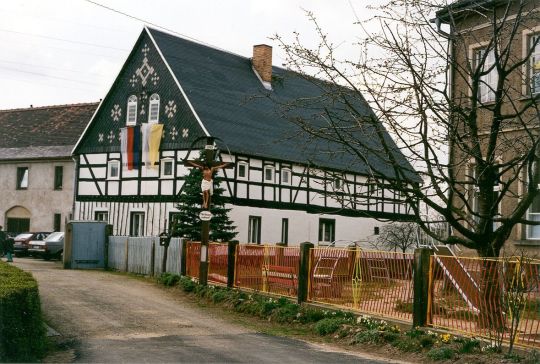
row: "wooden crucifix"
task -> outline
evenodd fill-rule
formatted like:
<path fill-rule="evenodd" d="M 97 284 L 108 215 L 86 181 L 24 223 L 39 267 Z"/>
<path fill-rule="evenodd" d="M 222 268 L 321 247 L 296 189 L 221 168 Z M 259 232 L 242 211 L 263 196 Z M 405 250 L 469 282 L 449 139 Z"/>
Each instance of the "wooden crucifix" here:
<path fill-rule="evenodd" d="M 198 168 L 202 171 L 203 177 L 201 183 L 201 187 L 203 198 L 202 208 L 209 210 L 210 202 L 211 195 L 213 194 L 213 178 L 214 172 L 219 169 L 226 168 L 232 163 L 226 162 L 215 162 L 211 161 L 210 163 L 206 162 L 186 160 L 186 165 Z"/>
<path fill-rule="evenodd" d="M 213 176 L 216 170 L 227 168 L 232 168 L 232 163 L 226 162 L 218 162 L 214 161 L 215 153 L 214 138 L 208 136 L 204 152 L 204 161 L 190 160 L 185 161 L 184 165 L 188 167 L 194 167 L 198 168 L 202 171 L 203 175 L 201 183 L 201 188 L 203 196 L 202 206 L 203 210 L 207 210 L 207 214 L 203 214 L 204 211 L 199 215 L 201 220 L 201 244 L 199 276 L 199 282 L 202 286 L 207 284 L 208 270 L 208 252 L 210 219 L 212 217 L 210 213 L 211 201 L 211 196 L 213 192 Z"/>

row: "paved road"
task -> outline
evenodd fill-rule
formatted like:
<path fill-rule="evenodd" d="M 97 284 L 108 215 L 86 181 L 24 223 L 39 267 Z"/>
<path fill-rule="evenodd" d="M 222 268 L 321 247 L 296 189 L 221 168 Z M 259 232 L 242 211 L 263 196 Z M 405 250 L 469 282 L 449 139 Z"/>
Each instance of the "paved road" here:
<path fill-rule="evenodd" d="M 59 262 L 49 262 L 31 259 L 16 259 L 16 265 L 32 273 L 39 283 L 43 309 L 49 324 L 63 336 L 74 339 L 77 343 L 72 359 L 76 362 L 188 362 L 267 363 L 382 363 L 387 362 L 292 339 L 261 334 L 232 323 L 200 309 L 179 295 L 174 295 L 159 288 L 151 283 L 120 275 L 99 271 L 62 270 Z"/>

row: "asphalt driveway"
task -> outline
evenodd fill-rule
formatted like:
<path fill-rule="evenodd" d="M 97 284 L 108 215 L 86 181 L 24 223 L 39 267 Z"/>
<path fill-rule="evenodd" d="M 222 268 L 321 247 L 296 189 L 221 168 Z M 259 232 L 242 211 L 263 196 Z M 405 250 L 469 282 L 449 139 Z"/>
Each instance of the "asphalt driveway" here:
<path fill-rule="evenodd" d="M 389 361 L 371 358 L 321 345 L 312 344 L 294 339 L 265 335 L 235 324 L 197 307 L 182 297 L 163 290 L 149 282 L 122 275 L 101 271 L 63 270 L 59 262 L 49 262 L 31 259 L 16 259 L 15 264 L 22 269 L 32 272 L 39 284 L 43 310 L 50 326 L 64 337 L 72 339 L 75 344 L 70 357 L 66 356 L 49 360 L 81 362 L 156 362 L 213 363 L 217 362 L 240 363 L 382 363 Z"/>

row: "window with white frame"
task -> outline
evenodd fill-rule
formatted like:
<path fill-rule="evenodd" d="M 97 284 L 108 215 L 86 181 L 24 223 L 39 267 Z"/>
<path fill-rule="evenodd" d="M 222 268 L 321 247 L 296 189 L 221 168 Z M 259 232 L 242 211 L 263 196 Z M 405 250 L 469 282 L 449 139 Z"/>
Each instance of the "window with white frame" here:
<path fill-rule="evenodd" d="M 249 216 L 248 233 L 248 243 L 253 243 L 260 244 L 261 242 L 261 217 L 259 216 Z"/>
<path fill-rule="evenodd" d="M 108 212 L 106 211 L 95 211 L 94 220 L 99 221 L 108 222 Z"/>
<path fill-rule="evenodd" d="M 333 219 L 321 219 L 323 218 L 319 219 L 319 230 L 318 239 L 320 243 L 330 243 L 335 241 L 335 220 Z"/>
<path fill-rule="evenodd" d="M 28 189 L 29 173 L 28 167 L 18 167 L 17 170 L 17 189 Z"/>
<path fill-rule="evenodd" d="M 274 178 L 275 170 L 273 166 L 265 166 L 264 169 L 264 181 L 267 182 L 273 183 L 274 182 Z"/>
<path fill-rule="evenodd" d="M 248 163 L 243 161 L 239 162 L 238 163 L 238 174 L 237 172 L 238 179 L 248 179 Z"/>
<path fill-rule="evenodd" d="M 533 200 L 528 210 L 527 215 L 527 220 L 538 222 L 540 222 L 540 195 L 537 195 Z M 526 234 L 526 238 L 532 240 L 540 240 L 540 225 L 527 225 Z M 525 190 L 528 188 L 527 183 L 525 183 Z M 528 181 L 528 178 L 524 179 Z M 540 173 L 540 168 L 539 171 Z"/>
<path fill-rule="evenodd" d="M 130 236 L 144 236 L 145 212 L 131 212 L 130 217 Z"/>
<path fill-rule="evenodd" d="M 149 107 L 149 116 L 148 123 L 158 123 L 159 119 L 160 98 L 158 94 L 153 94 L 150 96 Z"/>
<path fill-rule="evenodd" d="M 172 178 L 174 175 L 174 159 L 172 158 L 165 158 L 161 160 L 161 177 L 164 178 Z"/>
<path fill-rule="evenodd" d="M 531 53 L 527 75 L 528 79 L 529 90 L 531 95 L 535 95 L 540 94 L 540 33 L 537 33 L 528 37 L 528 50 L 531 50 Z"/>
<path fill-rule="evenodd" d="M 126 125 L 134 125 L 136 124 L 137 112 L 137 98 L 134 94 L 128 98 L 127 106 L 126 121 Z"/>
<path fill-rule="evenodd" d="M 290 185 L 292 181 L 291 180 L 292 175 L 291 170 L 287 168 L 283 168 L 281 171 L 281 183 L 285 185 Z"/>
<path fill-rule="evenodd" d="M 120 161 L 118 160 L 112 160 L 108 162 L 107 174 L 107 178 L 110 179 L 119 179 L 120 169 Z"/>
<path fill-rule="evenodd" d="M 478 92 L 478 98 L 482 103 L 494 101 L 495 99 L 495 91 L 497 87 L 498 79 L 498 74 L 495 66 L 495 53 L 493 49 L 488 50 L 485 48 L 479 48 L 474 50 L 474 63 L 476 68 L 482 65 L 481 71 L 489 73 L 480 76 Z"/>
<path fill-rule="evenodd" d="M 528 213 L 528 220 L 538 222 L 540 222 L 540 195 L 535 197 L 532 203 L 529 208 Z M 527 225 L 527 239 L 534 240 L 540 240 L 540 225 Z"/>

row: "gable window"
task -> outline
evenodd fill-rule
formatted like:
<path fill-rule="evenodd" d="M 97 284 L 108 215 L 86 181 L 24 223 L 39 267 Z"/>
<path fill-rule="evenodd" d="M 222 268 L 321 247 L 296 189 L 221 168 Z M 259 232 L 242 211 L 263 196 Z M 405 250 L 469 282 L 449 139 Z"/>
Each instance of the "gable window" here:
<path fill-rule="evenodd" d="M 531 95 L 535 95 L 540 94 L 540 33 L 528 37 L 528 50 L 532 50 L 528 67 L 527 77 L 528 79 L 528 83 Z"/>
<path fill-rule="evenodd" d="M 333 219 L 319 219 L 319 242 L 328 243 L 335 241 L 335 220 Z"/>
<path fill-rule="evenodd" d="M 26 189 L 28 188 L 28 184 L 29 174 L 28 167 L 18 167 L 17 170 L 17 189 Z"/>
<path fill-rule="evenodd" d="M 238 178 L 241 179 L 248 179 L 248 164 L 245 162 L 239 162 L 238 165 Z"/>
<path fill-rule="evenodd" d="M 118 160 L 112 160 L 108 162 L 107 177 L 109 179 L 117 179 L 119 178 L 120 166 L 120 161 Z"/>
<path fill-rule="evenodd" d="M 174 174 L 174 160 L 171 158 L 165 158 L 161 160 L 161 177 L 164 178 L 172 178 Z"/>
<path fill-rule="evenodd" d="M 287 218 L 283 218 L 282 220 L 281 239 L 281 243 L 285 244 L 286 245 L 288 244 L 289 226 L 289 219 Z"/>
<path fill-rule="evenodd" d="M 130 236 L 143 236 L 144 234 L 144 224 L 145 216 L 144 212 L 131 212 L 130 217 Z"/>
<path fill-rule="evenodd" d="M 153 94 L 150 96 L 149 107 L 149 116 L 148 123 L 158 123 L 159 116 L 160 98 L 158 94 Z"/>
<path fill-rule="evenodd" d="M 106 211 L 95 211 L 94 220 L 99 221 L 108 222 L 108 212 Z"/>
<path fill-rule="evenodd" d="M 63 166 L 55 166 L 54 179 L 54 190 L 62 190 L 63 186 Z"/>
<path fill-rule="evenodd" d="M 261 242 L 261 217 L 259 216 L 249 216 L 248 233 L 248 243 L 253 243 L 260 244 Z"/>
<path fill-rule="evenodd" d="M 272 166 L 265 166 L 264 171 L 264 181 L 267 182 L 273 183 L 274 181 L 274 167 Z"/>
<path fill-rule="evenodd" d="M 136 123 L 137 111 L 137 97 L 133 95 L 128 98 L 127 107 L 127 116 L 126 125 L 135 125 Z"/>
<path fill-rule="evenodd" d="M 289 169 L 282 169 L 281 174 L 281 180 L 282 184 L 286 185 L 290 185 L 291 183 L 291 170 Z"/>
<path fill-rule="evenodd" d="M 480 76 L 478 92 L 478 97 L 481 102 L 490 102 L 495 100 L 495 91 L 497 87 L 498 79 L 498 74 L 495 65 L 495 54 L 493 49 L 488 51 L 484 48 L 474 50 L 474 61 L 475 67 L 479 67 L 482 63 L 482 72 L 489 72 L 481 76 Z"/>

